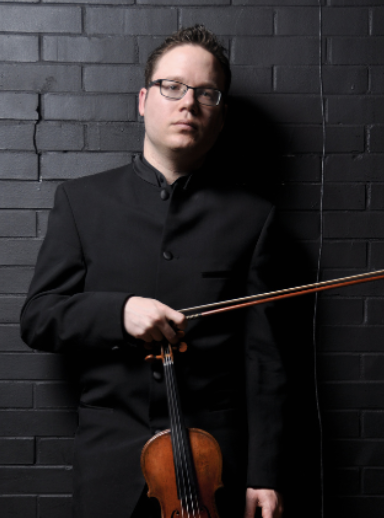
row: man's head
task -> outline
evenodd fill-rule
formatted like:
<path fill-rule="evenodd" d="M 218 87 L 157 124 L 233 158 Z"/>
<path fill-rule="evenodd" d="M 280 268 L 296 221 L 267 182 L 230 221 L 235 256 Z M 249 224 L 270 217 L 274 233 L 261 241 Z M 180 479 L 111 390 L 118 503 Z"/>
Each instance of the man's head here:
<path fill-rule="evenodd" d="M 147 60 L 145 70 L 145 87 L 148 88 L 149 83 L 153 80 L 157 64 L 160 58 L 167 52 L 175 48 L 186 44 L 199 46 L 212 54 L 219 62 L 224 74 L 225 80 L 224 93 L 227 94 L 229 90 L 231 82 L 231 71 L 229 61 L 226 55 L 226 49 L 221 45 L 216 36 L 202 25 L 197 25 L 180 29 L 165 39 L 163 43 L 150 54 Z"/>
<path fill-rule="evenodd" d="M 201 26 L 196 26 L 188 29 L 181 30 L 165 40 L 164 44 L 154 51 L 149 58 L 146 71 L 146 87 L 141 89 L 139 97 L 139 111 L 145 121 L 144 155 L 152 163 L 158 167 L 166 162 L 174 164 L 176 168 L 186 171 L 198 166 L 214 143 L 224 124 L 225 110 L 225 94 L 228 90 L 230 81 L 230 73 L 228 61 L 225 57 L 222 48 L 214 35 Z M 218 89 L 222 94 L 219 102 L 220 95 L 215 94 Z M 212 99 L 219 103 L 212 103 Z"/>

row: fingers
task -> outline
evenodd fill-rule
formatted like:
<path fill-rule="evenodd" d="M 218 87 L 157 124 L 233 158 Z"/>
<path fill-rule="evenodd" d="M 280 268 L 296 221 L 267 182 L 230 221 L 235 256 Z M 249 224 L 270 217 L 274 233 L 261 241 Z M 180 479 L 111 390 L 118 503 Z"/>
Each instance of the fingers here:
<path fill-rule="evenodd" d="M 124 325 L 126 330 L 129 334 L 146 342 L 159 341 L 165 339 L 174 345 L 178 343 L 181 336 L 179 332 L 186 328 L 187 322 L 184 315 L 161 303 L 157 300 L 139 297 L 131 297 L 126 303 L 124 309 Z"/>
<path fill-rule="evenodd" d="M 281 518 L 283 510 L 281 495 L 275 491 L 270 489 L 258 489 L 248 488 L 246 494 L 246 505 L 244 518 L 254 518 L 257 506 L 262 509 L 262 518 Z"/>

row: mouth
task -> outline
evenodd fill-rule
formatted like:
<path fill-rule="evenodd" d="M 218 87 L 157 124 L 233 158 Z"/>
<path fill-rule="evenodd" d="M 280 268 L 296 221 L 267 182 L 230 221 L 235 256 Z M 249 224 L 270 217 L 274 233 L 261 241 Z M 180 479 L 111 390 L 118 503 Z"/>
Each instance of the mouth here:
<path fill-rule="evenodd" d="M 174 123 L 172 124 L 175 126 L 176 126 L 181 129 L 190 130 L 196 130 L 197 128 L 196 124 L 186 120 L 181 120 Z"/>

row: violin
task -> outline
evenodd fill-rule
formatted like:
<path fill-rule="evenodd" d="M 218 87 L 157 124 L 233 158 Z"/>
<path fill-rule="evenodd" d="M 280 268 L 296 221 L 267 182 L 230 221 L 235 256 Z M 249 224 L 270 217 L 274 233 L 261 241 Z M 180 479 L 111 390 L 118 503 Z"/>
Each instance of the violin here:
<path fill-rule="evenodd" d="M 170 428 L 155 435 L 145 444 L 141 456 L 141 466 L 148 488 L 148 497 L 155 497 L 160 504 L 162 518 L 219 518 L 215 502 L 215 491 L 223 485 L 221 480 L 222 468 L 222 454 L 218 443 L 212 435 L 201 429 L 185 427 L 175 373 L 174 360 L 172 346 L 161 345 L 161 355 L 157 356 L 150 355 L 146 359 L 150 361 L 161 358 L 163 364 L 170 421 Z M 186 349 L 182 344 L 181 352 Z"/>

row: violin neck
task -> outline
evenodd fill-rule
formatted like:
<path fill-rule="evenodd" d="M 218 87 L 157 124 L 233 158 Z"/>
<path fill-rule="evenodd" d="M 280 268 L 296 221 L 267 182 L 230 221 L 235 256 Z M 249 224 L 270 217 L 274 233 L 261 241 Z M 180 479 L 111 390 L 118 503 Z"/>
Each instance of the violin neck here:
<path fill-rule="evenodd" d="M 188 501 L 191 497 L 197 499 L 197 481 L 191 451 L 188 432 L 185 426 L 181 407 L 171 346 L 163 347 L 163 362 L 170 422 L 171 437 L 177 488 L 178 499 L 182 501 Z"/>

